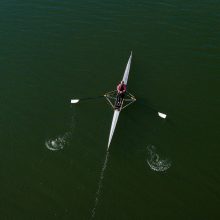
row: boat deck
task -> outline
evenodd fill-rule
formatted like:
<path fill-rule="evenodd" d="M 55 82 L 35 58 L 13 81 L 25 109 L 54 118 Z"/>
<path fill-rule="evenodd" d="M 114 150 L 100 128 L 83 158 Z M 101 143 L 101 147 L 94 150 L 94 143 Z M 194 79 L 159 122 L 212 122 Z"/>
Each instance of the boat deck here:
<path fill-rule="evenodd" d="M 125 95 L 122 96 L 118 94 L 116 98 L 115 105 L 114 104 L 114 109 L 121 110 L 123 104 L 124 96 Z"/>

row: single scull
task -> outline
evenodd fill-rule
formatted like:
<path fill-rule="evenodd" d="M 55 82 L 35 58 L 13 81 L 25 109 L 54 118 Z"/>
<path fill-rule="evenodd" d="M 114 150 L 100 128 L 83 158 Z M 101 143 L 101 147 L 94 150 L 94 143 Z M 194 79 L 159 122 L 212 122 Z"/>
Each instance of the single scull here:
<path fill-rule="evenodd" d="M 107 149 L 109 149 L 113 136 L 121 110 L 125 108 L 131 104 L 136 101 L 136 98 L 130 93 L 126 91 L 125 95 L 123 96 L 118 96 L 117 90 L 113 90 L 113 91 L 106 93 L 104 96 L 114 110 L 114 112 L 111 127 L 109 136 Z M 122 81 L 124 81 L 124 84 L 127 85 L 128 81 L 129 74 L 132 57 L 132 52 L 131 52 L 125 71 L 123 76 Z M 95 99 L 103 96 L 97 96 L 99 97 L 91 98 L 75 99 L 71 99 L 71 103 L 74 104 L 78 103 L 81 100 L 86 100 Z M 168 116 L 167 115 L 163 113 L 159 112 L 157 112 L 158 116 L 164 119 Z"/>
<path fill-rule="evenodd" d="M 111 126 L 108 143 L 108 149 L 109 149 L 116 126 L 121 110 L 129 105 L 135 101 L 136 101 L 135 97 L 129 93 L 127 91 L 125 96 L 120 102 L 118 106 L 117 100 L 115 96 L 117 93 L 116 91 L 113 91 L 108 93 L 105 96 L 111 105 L 114 109 L 114 113 Z M 132 56 L 132 51 L 128 61 L 123 77 L 124 84 L 127 85 L 129 74 L 131 62 Z M 116 100 L 114 106 L 112 103 L 110 99 L 112 99 Z M 124 101 L 125 101 L 129 102 L 124 106 L 123 105 Z M 114 96 L 112 96 L 113 94 Z"/>

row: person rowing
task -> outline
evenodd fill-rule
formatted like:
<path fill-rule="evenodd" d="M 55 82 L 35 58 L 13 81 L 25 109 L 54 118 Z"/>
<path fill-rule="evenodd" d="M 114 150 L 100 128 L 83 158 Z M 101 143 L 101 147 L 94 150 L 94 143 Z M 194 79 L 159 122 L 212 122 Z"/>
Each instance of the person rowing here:
<path fill-rule="evenodd" d="M 115 105 L 115 109 L 120 109 L 123 103 L 123 99 L 125 95 L 126 89 L 126 84 L 125 86 L 124 81 L 122 81 L 118 84 L 117 89 L 117 93 Z"/>
<path fill-rule="evenodd" d="M 118 84 L 117 89 L 118 95 L 123 98 L 125 94 L 126 90 L 126 84 L 125 86 L 124 81 L 122 81 Z"/>

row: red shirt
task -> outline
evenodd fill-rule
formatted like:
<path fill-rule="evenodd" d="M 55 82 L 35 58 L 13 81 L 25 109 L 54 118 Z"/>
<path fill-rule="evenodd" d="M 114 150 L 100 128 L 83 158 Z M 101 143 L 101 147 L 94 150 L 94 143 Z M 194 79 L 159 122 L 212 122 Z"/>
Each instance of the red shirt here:
<path fill-rule="evenodd" d="M 126 92 L 126 86 L 127 85 L 123 84 L 120 83 L 117 87 L 117 91 L 120 93 L 122 93 Z"/>

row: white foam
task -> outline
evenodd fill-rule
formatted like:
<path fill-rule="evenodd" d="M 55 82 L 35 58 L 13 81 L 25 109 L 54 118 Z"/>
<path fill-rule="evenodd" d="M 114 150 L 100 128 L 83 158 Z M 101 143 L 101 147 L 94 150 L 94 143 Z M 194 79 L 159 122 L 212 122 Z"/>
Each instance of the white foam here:
<path fill-rule="evenodd" d="M 171 167 L 171 161 L 168 159 L 161 159 L 161 158 L 157 152 L 156 151 L 156 147 L 152 145 L 148 145 L 147 148 L 147 162 L 151 169 L 158 172 L 163 172 L 167 170 Z"/>
<path fill-rule="evenodd" d="M 46 141 L 45 144 L 47 148 L 48 149 L 52 151 L 57 151 L 63 149 L 69 142 L 70 132 L 67 132 L 63 135 L 61 135 L 52 139 L 51 138 Z"/>

